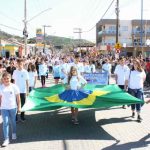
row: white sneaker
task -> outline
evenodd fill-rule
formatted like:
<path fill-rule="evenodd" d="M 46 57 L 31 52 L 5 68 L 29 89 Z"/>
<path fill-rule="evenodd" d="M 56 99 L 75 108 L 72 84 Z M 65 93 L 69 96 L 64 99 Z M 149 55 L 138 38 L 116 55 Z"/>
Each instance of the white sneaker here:
<path fill-rule="evenodd" d="M 16 133 L 12 133 L 12 140 L 16 140 L 17 138 Z"/>
<path fill-rule="evenodd" d="M 4 147 L 8 146 L 9 142 L 9 139 L 8 139 L 4 140 L 4 141 L 2 145 L 2 147 Z"/>

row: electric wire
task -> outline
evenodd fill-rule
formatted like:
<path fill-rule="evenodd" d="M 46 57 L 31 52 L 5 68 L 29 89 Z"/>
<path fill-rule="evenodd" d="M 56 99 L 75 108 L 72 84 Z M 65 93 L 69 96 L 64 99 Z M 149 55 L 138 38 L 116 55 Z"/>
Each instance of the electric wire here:
<path fill-rule="evenodd" d="M 112 0 L 112 1 L 105 12 L 104 13 L 99 21 L 103 19 L 103 18 L 106 14 L 112 5 L 115 0 Z M 89 32 L 95 28 L 96 26 L 95 24 L 93 27 L 86 31 L 81 31 L 84 32 Z"/>

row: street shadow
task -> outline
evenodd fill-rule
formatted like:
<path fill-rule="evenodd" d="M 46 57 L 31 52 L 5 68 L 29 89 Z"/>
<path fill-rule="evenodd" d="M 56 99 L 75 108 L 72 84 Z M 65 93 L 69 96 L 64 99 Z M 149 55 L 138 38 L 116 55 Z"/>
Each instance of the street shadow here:
<path fill-rule="evenodd" d="M 126 116 L 128 117 L 117 118 L 103 119 L 99 120 L 97 123 L 101 126 L 108 124 L 118 123 L 131 122 L 136 122 L 130 118 L 132 116 Z"/>
<path fill-rule="evenodd" d="M 18 137 L 16 141 L 16 143 L 23 143 L 35 141 L 39 141 L 60 140 L 74 140 L 72 139 L 81 140 L 114 140 L 116 141 L 115 137 L 112 136 L 107 132 L 100 126 L 99 122 L 96 122 L 95 117 L 95 110 L 87 110 L 79 112 L 79 118 L 80 124 L 78 125 L 74 125 L 71 121 L 70 111 L 68 114 L 68 109 L 63 108 L 63 109 L 53 111 L 49 112 L 43 112 L 36 114 L 28 115 L 26 116 L 27 120 L 25 123 L 19 122 L 17 125 L 17 133 Z M 61 114 L 61 111 L 66 112 L 66 114 Z M 2 125 L 0 125 L 0 128 L 2 128 Z"/>
<path fill-rule="evenodd" d="M 150 134 L 147 135 L 138 141 L 131 142 L 123 144 L 120 144 L 119 146 L 119 142 L 121 141 L 116 141 L 116 143 L 112 144 L 112 145 L 102 149 L 103 150 L 129 150 L 137 148 L 147 148 L 148 146 L 149 143 L 150 145 Z M 148 140 L 149 139 L 149 141 L 145 141 Z"/>

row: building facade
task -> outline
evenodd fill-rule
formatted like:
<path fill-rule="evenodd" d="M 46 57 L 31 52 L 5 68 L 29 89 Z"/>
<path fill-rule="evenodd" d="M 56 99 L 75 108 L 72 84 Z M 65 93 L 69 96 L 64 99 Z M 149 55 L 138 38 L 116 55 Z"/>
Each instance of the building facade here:
<path fill-rule="evenodd" d="M 143 20 L 142 23 L 142 30 L 141 27 L 141 20 L 119 20 L 118 35 L 118 42 L 119 42 L 121 46 L 120 51 L 123 55 L 133 56 L 137 56 L 140 54 L 141 54 L 145 57 L 149 57 L 150 55 L 150 31 L 150 20 Z M 96 25 L 96 44 L 98 48 L 98 49 L 103 50 L 107 53 L 108 52 L 115 53 L 116 51 L 115 47 L 116 43 L 116 19 L 101 19 Z"/>

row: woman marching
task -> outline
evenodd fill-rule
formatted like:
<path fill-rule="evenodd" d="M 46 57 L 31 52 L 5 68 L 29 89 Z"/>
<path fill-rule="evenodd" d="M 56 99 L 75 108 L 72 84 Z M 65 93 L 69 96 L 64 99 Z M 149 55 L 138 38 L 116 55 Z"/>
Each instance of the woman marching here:
<path fill-rule="evenodd" d="M 11 122 L 12 136 L 12 140 L 16 140 L 17 136 L 16 135 L 16 115 L 17 111 L 20 112 L 21 105 L 20 104 L 20 96 L 19 89 L 15 84 L 11 83 L 11 75 L 7 72 L 2 75 L 2 84 L 0 88 L 0 103 L 1 111 L 3 122 L 3 129 L 4 139 L 5 139 L 2 145 L 2 147 L 6 147 L 9 143 L 9 121 Z"/>
<path fill-rule="evenodd" d="M 135 97 L 140 99 L 144 100 L 143 93 L 143 88 L 144 82 L 146 78 L 146 76 L 145 72 L 140 63 L 139 60 L 135 59 L 137 60 L 134 60 L 133 64 L 133 68 L 131 70 L 129 74 L 129 78 L 128 82 L 129 80 L 128 88 L 128 92 Z M 140 122 L 141 122 L 142 119 L 140 115 L 141 108 L 141 104 L 131 104 L 132 116 L 134 119 L 135 115 L 135 109 L 136 107 L 137 115 L 137 121 Z"/>
<path fill-rule="evenodd" d="M 78 75 L 76 67 L 72 66 L 70 70 L 70 72 L 68 76 L 69 77 L 66 77 L 63 81 L 63 82 L 65 85 L 66 90 L 69 94 L 70 91 L 71 94 L 70 95 L 73 97 L 70 97 L 70 102 L 74 101 L 71 99 L 76 99 L 76 95 L 78 95 L 79 93 L 77 94 L 77 92 L 81 90 L 87 83 L 87 81 L 80 75 Z M 73 123 L 77 125 L 78 123 L 79 125 L 78 118 L 78 108 L 71 107 L 71 117 L 72 117 L 71 119 Z"/>

